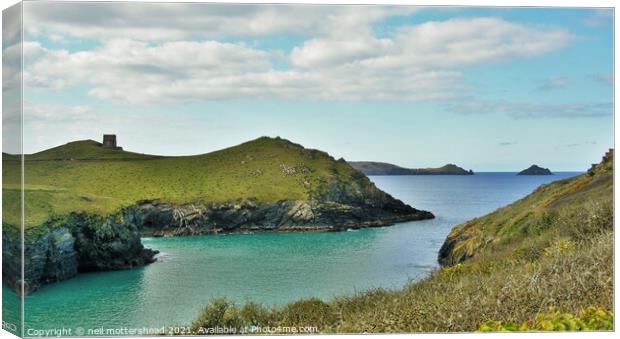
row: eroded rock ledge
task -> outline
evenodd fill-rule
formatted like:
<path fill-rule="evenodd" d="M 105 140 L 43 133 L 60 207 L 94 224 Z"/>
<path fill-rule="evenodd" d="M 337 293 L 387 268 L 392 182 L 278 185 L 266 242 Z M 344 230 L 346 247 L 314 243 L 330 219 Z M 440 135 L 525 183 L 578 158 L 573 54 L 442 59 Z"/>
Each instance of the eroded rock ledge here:
<path fill-rule="evenodd" d="M 270 203 L 259 203 L 251 199 L 241 202 L 177 205 L 155 200 L 144 200 L 123 209 L 116 214 L 104 217 L 82 213 L 72 213 L 63 218 L 53 220 L 35 228 L 37 233 L 26 235 L 24 285 L 26 294 L 34 291 L 43 285 L 72 278 L 80 272 L 114 270 L 138 267 L 154 262 L 158 251 L 146 248 L 141 243 L 140 236 L 172 236 L 265 231 L 295 232 L 332 231 L 384 226 L 400 222 L 434 218 L 432 213 L 416 209 L 384 193 L 368 199 L 361 199 L 339 195 L 338 199 L 347 203 L 329 201 L 282 201 Z M 19 237 L 3 233 L 3 279 L 20 294 L 21 287 L 20 257 L 12 254 L 21 253 Z M 340 194 L 337 190 L 327 194 Z"/>
<path fill-rule="evenodd" d="M 134 225 L 125 223 L 119 215 L 104 217 L 73 213 L 65 218 L 50 221 L 38 227 L 36 233 L 27 235 L 24 244 L 24 290 L 26 294 L 36 290 L 43 285 L 72 278 L 80 272 L 126 269 L 142 266 L 155 261 L 154 256 L 159 252 L 146 248 L 141 244 L 139 231 Z M 18 236 L 3 233 L 3 278 L 19 295 L 21 292 L 21 242 Z"/>
<path fill-rule="evenodd" d="M 415 209 L 397 200 L 392 200 L 388 206 L 354 205 L 331 202 L 325 203 L 297 201 L 283 201 L 271 203 L 257 203 L 251 200 L 239 203 L 216 203 L 205 205 L 194 204 L 176 205 L 158 201 L 144 201 L 124 210 L 123 215 L 127 221 L 137 226 L 144 235 L 169 236 L 242 232 L 253 231 L 275 231 L 288 232 L 333 231 L 390 225 L 399 222 L 434 218 L 432 213 Z"/>

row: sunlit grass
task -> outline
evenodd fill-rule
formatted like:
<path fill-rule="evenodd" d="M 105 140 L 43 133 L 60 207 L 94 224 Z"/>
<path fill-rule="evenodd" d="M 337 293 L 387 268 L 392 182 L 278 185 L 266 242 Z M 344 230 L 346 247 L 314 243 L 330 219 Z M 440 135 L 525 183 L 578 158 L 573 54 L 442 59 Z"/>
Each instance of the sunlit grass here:
<path fill-rule="evenodd" d="M 595 176 L 581 176 L 544 185 L 528 196 L 491 214 L 470 221 L 454 229 L 449 237 L 459 239 L 451 254 L 451 264 L 434 272 L 420 281 L 410 283 L 398 290 L 378 289 L 325 301 L 315 299 L 301 300 L 279 308 L 267 308 L 254 304 L 248 309 L 248 305 L 238 306 L 224 300 L 218 300 L 207 306 L 191 325 L 193 329 L 225 323 L 236 326 L 316 326 L 320 332 L 331 333 L 437 332 L 488 331 L 613 330 L 613 169 L 610 161 L 598 167 Z"/>
<path fill-rule="evenodd" d="M 373 184 L 343 161 L 337 161 L 324 152 L 307 149 L 283 139 L 263 137 L 231 148 L 203 155 L 176 157 L 158 157 L 102 148 L 99 144 L 91 140 L 75 142 L 26 157 L 25 166 L 25 210 L 27 227 L 41 224 L 51 216 L 75 212 L 111 213 L 140 200 L 158 199 L 173 203 L 203 203 L 254 200 L 260 202 L 274 202 L 282 200 L 308 200 L 310 196 L 326 189 L 328 183 L 336 180 L 348 184 L 353 183 L 353 189 L 375 189 Z M 18 206 L 20 181 L 19 162 L 5 155 L 3 163 L 3 198 L 7 200 L 3 214 L 5 223 L 19 224 Z"/>

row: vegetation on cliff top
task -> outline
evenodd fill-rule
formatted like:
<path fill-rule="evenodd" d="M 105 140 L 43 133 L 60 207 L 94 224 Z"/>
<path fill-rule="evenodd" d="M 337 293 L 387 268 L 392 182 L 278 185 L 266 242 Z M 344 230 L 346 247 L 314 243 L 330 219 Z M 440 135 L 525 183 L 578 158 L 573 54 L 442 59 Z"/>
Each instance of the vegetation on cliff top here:
<path fill-rule="evenodd" d="M 259 202 L 273 202 L 283 200 L 297 200 L 306 201 L 327 191 L 330 184 L 336 182 L 349 186 L 356 191 L 383 195 L 366 176 L 354 169 L 343 160 L 336 160 L 323 151 L 306 149 L 285 139 L 263 137 L 231 148 L 201 155 L 170 157 L 148 155 L 101 147 L 100 143 L 90 140 L 73 142 L 34 154 L 25 156 L 25 222 L 27 226 L 39 225 L 51 216 L 77 212 L 106 214 L 141 200 L 157 199 L 173 203 L 220 202 L 254 199 Z M 19 159 L 15 156 L 3 154 L 3 222 L 15 225 L 19 223 Z"/>
<path fill-rule="evenodd" d="M 611 223 L 613 216 L 613 151 L 609 151 L 602 162 L 586 174 L 571 178 L 556 181 L 539 187 L 531 194 L 486 216 L 471 220 L 454 228 L 448 236 L 439 254 L 439 261 L 444 265 L 456 264 L 476 255 L 486 248 L 493 252 L 507 250 L 525 242 L 530 243 L 557 237 L 567 237 L 574 240 L 588 235 L 581 234 L 581 228 L 575 229 L 567 227 L 574 220 L 580 220 L 584 218 L 583 214 L 593 211 L 609 211 L 591 215 L 591 219 L 585 219 L 586 224 L 602 224 Z"/>
<path fill-rule="evenodd" d="M 512 330 L 524 331 L 557 330 L 613 330 L 613 203 L 613 154 L 609 153 L 589 174 L 545 184 L 523 199 L 486 216 L 471 221 L 455 228 L 448 239 L 459 239 L 443 257 L 445 266 L 420 281 L 410 283 L 400 290 L 374 290 L 326 301 L 315 299 L 300 300 L 280 308 L 267 308 L 251 303 L 240 307 L 222 300 L 215 300 L 196 318 L 191 327 L 193 331 L 200 331 L 200 327 L 223 326 L 243 327 L 250 326 L 316 326 L 320 332 L 337 332 L 341 333 L 497 331 Z"/>

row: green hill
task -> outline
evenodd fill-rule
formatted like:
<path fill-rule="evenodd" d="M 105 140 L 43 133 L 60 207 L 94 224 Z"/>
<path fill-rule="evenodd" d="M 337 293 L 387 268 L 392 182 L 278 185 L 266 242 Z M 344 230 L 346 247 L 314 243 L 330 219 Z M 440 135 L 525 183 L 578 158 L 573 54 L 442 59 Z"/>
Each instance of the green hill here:
<path fill-rule="evenodd" d="M 337 161 L 324 152 L 307 149 L 283 139 L 263 137 L 237 146 L 203 155 L 176 157 L 161 157 L 103 148 L 100 143 L 90 140 L 73 142 L 25 157 L 25 182 L 26 224 L 30 226 L 37 225 L 48 219 L 50 215 L 61 215 L 72 212 L 86 212 L 104 215 L 143 200 L 158 200 L 174 204 L 240 201 L 251 199 L 258 202 L 297 201 L 310 201 L 313 197 L 326 196 L 337 185 L 348 185 L 359 193 L 385 197 L 366 177 L 355 170 L 342 160 Z M 6 178 L 3 187 L 3 198 L 17 207 L 19 196 L 18 186 L 7 183 L 19 181 L 18 163 L 10 158 L 4 160 L 3 174 Z M 17 224 L 16 209 L 6 208 L 4 216 L 5 223 Z"/>
<path fill-rule="evenodd" d="M 217 326 L 245 327 L 250 326 L 274 328 L 292 326 L 316 326 L 320 333 L 385 333 L 489 331 L 613 330 L 614 271 L 613 216 L 613 150 L 599 164 L 590 169 L 587 174 L 543 185 L 525 198 L 485 216 L 470 221 L 453 229 L 440 252 L 439 259 L 444 266 L 418 282 L 413 282 L 398 290 L 378 289 L 324 301 L 316 299 L 299 300 L 279 308 L 268 308 L 251 303 L 241 306 L 219 299 L 206 306 L 191 325 L 189 334 L 198 334 L 206 328 Z"/>
<path fill-rule="evenodd" d="M 101 143 L 91 140 L 78 141 L 72 142 L 33 154 L 25 156 L 27 161 L 54 161 L 87 160 L 139 160 L 159 158 L 162 157 L 136 153 L 115 149 L 102 147 Z"/>
<path fill-rule="evenodd" d="M 139 266 L 151 262 L 155 252 L 142 248 L 139 235 L 185 235 L 251 231 L 332 231 L 389 225 L 398 222 L 433 218 L 432 213 L 416 209 L 380 190 L 362 173 L 354 169 L 342 159 L 338 160 L 321 151 L 308 149 L 284 139 L 263 137 L 230 148 L 202 155 L 175 157 L 154 156 L 107 148 L 91 140 L 73 142 L 24 157 L 24 196 L 26 251 L 25 275 L 26 291 L 32 291 L 45 283 L 67 279 L 84 270 L 104 270 Z M 3 242 L 8 251 L 3 265 L 4 279 L 18 288 L 21 262 L 18 255 L 10 256 L 10 252 L 19 253 L 20 169 L 19 156 L 3 155 Z"/>

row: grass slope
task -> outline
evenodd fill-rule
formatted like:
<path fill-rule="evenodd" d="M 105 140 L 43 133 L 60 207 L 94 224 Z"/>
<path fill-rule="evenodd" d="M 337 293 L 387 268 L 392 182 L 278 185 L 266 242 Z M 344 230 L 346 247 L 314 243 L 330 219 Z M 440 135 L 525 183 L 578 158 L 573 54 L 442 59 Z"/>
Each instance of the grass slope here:
<path fill-rule="evenodd" d="M 438 270 L 419 282 L 413 282 L 398 290 L 373 290 L 348 297 L 340 297 L 327 302 L 316 299 L 301 300 L 279 308 L 267 308 L 251 303 L 240 307 L 222 300 L 215 300 L 198 315 L 191 327 L 193 333 L 199 333 L 203 327 L 222 326 L 244 327 L 249 326 L 315 326 L 322 332 L 356 333 L 365 332 L 451 332 L 485 330 L 613 330 L 613 203 L 613 154 L 609 155 L 589 174 L 543 185 L 530 195 L 493 213 L 456 227 L 448 239 L 460 239 L 453 248 L 455 264 Z"/>
<path fill-rule="evenodd" d="M 454 228 L 449 235 L 440 252 L 440 262 L 445 265 L 451 265 L 456 264 L 476 255 L 487 248 L 493 252 L 509 250 L 524 241 L 531 242 L 542 237 L 543 239 L 560 232 L 573 238 L 579 234 L 570 234 L 571 230 L 566 227 L 552 227 L 558 220 L 568 223 L 573 220 L 582 218 L 583 213 L 604 208 L 608 210 L 613 203 L 613 155 L 611 151 L 598 166 L 587 174 L 572 178 L 557 181 L 539 187 L 530 195 L 481 218 L 476 218 Z"/>
<path fill-rule="evenodd" d="M 177 157 L 155 156 L 102 148 L 100 143 L 90 140 L 74 142 L 25 157 L 25 219 L 27 227 L 41 224 L 51 216 L 81 211 L 100 214 L 106 214 L 144 199 L 159 199 L 174 203 L 236 201 L 242 199 L 255 199 L 261 202 L 272 202 L 282 200 L 308 200 L 311 194 L 325 189 L 327 183 L 336 180 L 346 183 L 357 182 L 368 186 L 373 184 L 362 180 L 359 173 L 342 160 L 337 161 L 324 152 L 307 149 L 283 139 L 263 137 L 234 147 L 202 155 Z M 19 162 L 15 156 L 3 156 L 3 211 L 4 223 L 17 225 L 19 221 Z"/>
<path fill-rule="evenodd" d="M 84 140 L 72 142 L 33 154 L 26 156 L 26 160 L 30 161 L 73 160 L 138 160 L 160 158 L 159 156 L 149 155 L 102 147 L 101 143 L 91 140 Z"/>

